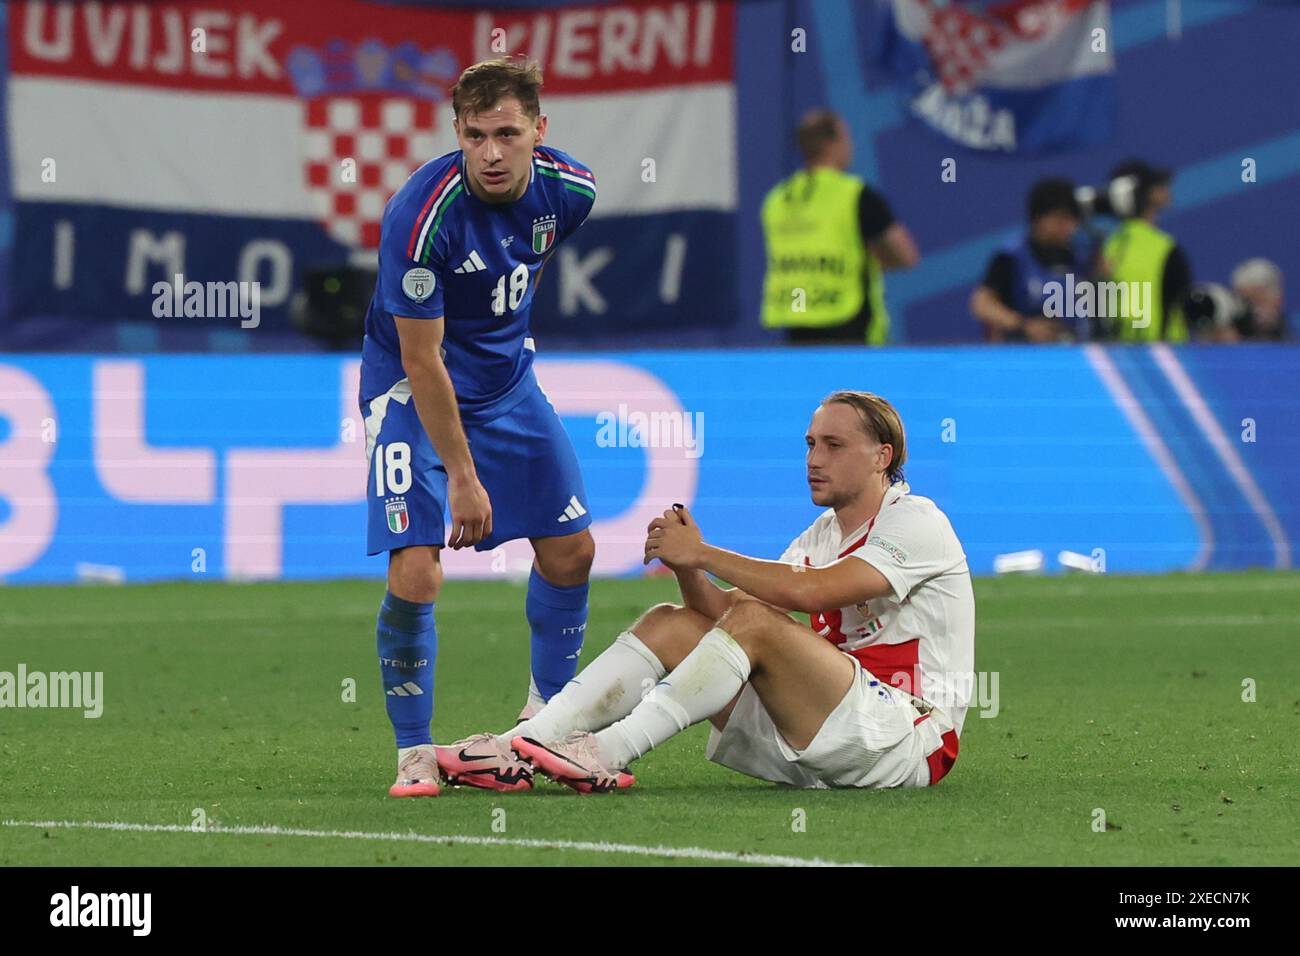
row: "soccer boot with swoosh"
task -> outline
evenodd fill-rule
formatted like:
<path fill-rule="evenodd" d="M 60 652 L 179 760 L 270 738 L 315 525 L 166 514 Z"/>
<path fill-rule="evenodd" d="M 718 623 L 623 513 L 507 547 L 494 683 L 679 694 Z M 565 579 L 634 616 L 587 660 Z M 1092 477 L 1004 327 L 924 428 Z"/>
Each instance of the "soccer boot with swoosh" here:
<path fill-rule="evenodd" d="M 531 766 L 512 751 L 506 739 L 490 733 L 481 733 L 447 745 L 435 747 L 438 765 L 444 779 L 450 784 L 456 786 L 463 785 L 504 792 L 526 790 L 532 787 L 533 772 Z"/>

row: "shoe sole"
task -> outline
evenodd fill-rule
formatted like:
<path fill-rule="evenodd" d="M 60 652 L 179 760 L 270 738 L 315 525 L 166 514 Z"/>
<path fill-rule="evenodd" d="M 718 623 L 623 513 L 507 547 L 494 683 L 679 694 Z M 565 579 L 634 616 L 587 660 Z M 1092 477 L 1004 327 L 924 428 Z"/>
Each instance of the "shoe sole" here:
<path fill-rule="evenodd" d="M 413 784 L 402 785 L 394 784 L 388 791 L 390 797 L 400 798 L 419 797 L 436 797 L 441 793 L 437 783 L 427 782 L 421 782 Z"/>
<path fill-rule="evenodd" d="M 530 777 L 508 783 L 504 783 L 495 777 L 495 771 L 479 773 L 461 773 L 449 772 L 444 769 L 443 776 L 446 783 L 451 786 L 464 786 L 498 792 L 512 792 L 532 789 L 533 785 Z M 490 778 L 486 773 L 493 773 Z"/>
<path fill-rule="evenodd" d="M 580 770 L 567 758 L 553 751 L 536 741 L 528 738 L 516 738 L 511 745 L 513 750 L 537 772 L 582 794 L 608 793 L 632 786 L 636 779 L 629 773 L 616 773 L 616 782 L 613 786 L 600 783 L 590 775 L 579 776 Z"/>

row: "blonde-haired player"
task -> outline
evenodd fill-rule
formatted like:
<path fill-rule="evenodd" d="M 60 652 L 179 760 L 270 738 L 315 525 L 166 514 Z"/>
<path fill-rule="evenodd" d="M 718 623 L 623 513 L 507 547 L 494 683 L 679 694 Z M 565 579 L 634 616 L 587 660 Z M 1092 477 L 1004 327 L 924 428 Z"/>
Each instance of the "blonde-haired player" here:
<path fill-rule="evenodd" d="M 806 787 L 922 787 L 938 782 L 955 763 L 974 668 L 974 600 L 966 558 L 947 518 L 930 499 L 912 495 L 902 475 L 906 440 L 899 415 L 885 399 L 862 391 L 832 393 L 816 408 L 807 432 L 807 476 L 814 502 L 828 509 L 774 561 L 752 558 L 707 544 L 688 510 L 677 507 L 651 522 L 645 547 L 646 561 L 657 558 L 676 573 L 684 605 L 661 604 L 649 610 L 539 712 L 498 739 L 484 735 L 483 752 L 503 752 L 503 738 L 535 769 L 584 793 L 631 786 L 628 764 L 696 722 L 712 721 L 708 758 L 736 770 L 766 780 Z M 808 612 L 810 626 L 790 618 L 789 611 Z M 729 590 L 713 584 L 709 573 L 736 585 Z"/>

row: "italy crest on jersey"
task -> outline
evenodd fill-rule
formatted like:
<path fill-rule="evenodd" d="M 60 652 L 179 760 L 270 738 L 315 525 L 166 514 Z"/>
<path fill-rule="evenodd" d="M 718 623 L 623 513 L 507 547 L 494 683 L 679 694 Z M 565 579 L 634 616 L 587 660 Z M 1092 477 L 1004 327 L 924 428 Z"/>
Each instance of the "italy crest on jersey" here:
<path fill-rule="evenodd" d="M 398 534 L 405 532 L 409 526 L 409 517 L 407 505 L 403 497 L 396 497 L 385 502 L 385 509 L 388 526 L 393 533 Z"/>
<path fill-rule="evenodd" d="M 533 219 L 532 248 L 535 253 L 542 254 L 549 250 L 555 240 L 556 218 L 554 214 Z"/>

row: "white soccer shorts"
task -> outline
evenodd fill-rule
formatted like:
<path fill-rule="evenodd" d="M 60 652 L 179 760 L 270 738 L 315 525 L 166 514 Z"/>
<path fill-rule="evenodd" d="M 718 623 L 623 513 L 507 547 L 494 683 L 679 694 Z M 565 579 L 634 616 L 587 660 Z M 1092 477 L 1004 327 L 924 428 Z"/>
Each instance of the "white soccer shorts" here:
<path fill-rule="evenodd" d="M 909 695 L 878 680 L 849 654 L 854 664 L 854 678 L 848 690 L 806 749 L 797 752 L 781 736 L 751 683 L 745 685 L 723 730 L 712 729 L 705 754 L 710 760 L 752 777 L 804 788 L 863 787 L 928 787 L 932 778 L 926 756 L 942 746 L 942 733 L 952 727 L 951 721 L 938 709 L 931 711 L 931 719 L 924 720 Z"/>

